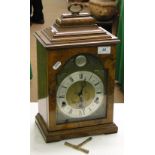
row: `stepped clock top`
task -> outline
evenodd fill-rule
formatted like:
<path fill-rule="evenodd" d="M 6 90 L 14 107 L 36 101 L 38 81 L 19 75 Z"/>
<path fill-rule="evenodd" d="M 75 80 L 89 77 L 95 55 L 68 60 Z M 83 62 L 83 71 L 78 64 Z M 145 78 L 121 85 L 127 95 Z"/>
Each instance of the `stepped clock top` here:
<path fill-rule="evenodd" d="M 113 35 L 104 29 L 100 27 L 96 24 L 96 20 L 92 17 L 91 17 L 89 13 L 80 13 L 83 9 L 83 5 L 80 3 L 73 3 L 68 6 L 69 13 L 62 14 L 61 17 L 56 19 L 54 24 L 51 26 L 39 31 L 35 32 L 34 34 L 37 39 L 44 47 L 49 48 L 55 48 L 74 47 L 86 45 L 100 45 L 105 43 L 107 45 L 108 43 L 113 44 L 117 44 L 115 43 L 119 42 L 118 38 Z"/>

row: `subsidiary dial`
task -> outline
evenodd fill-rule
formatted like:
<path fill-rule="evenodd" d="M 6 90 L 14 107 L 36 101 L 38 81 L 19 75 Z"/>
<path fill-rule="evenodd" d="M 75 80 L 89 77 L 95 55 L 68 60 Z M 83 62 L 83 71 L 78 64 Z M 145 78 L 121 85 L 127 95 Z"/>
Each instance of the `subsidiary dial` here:
<path fill-rule="evenodd" d="M 80 55 L 75 58 L 75 62 L 78 67 L 82 67 L 86 65 L 87 61 L 87 59 L 84 55 Z"/>

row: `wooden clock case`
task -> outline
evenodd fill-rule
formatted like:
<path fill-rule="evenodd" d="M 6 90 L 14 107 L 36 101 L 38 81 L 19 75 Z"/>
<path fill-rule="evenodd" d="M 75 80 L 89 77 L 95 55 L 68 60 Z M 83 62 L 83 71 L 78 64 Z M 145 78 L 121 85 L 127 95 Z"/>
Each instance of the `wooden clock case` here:
<path fill-rule="evenodd" d="M 97 26 L 94 19 L 89 14 L 85 13 L 81 13 L 77 16 L 70 14 L 63 14 L 60 19 L 59 17 L 56 21 L 53 26 L 47 28 L 43 30 L 39 31 L 34 34 L 37 40 L 37 53 L 38 75 L 38 97 L 39 101 L 38 106 L 38 113 L 36 116 L 36 123 L 40 130 L 46 142 L 50 142 L 57 141 L 70 138 L 77 137 L 102 134 L 116 133 L 118 129 L 116 125 L 113 122 L 114 91 L 115 71 L 116 49 L 116 45 L 119 41 L 117 37 L 114 36 L 102 28 Z M 73 57 L 81 54 L 89 54 L 95 57 L 100 60 L 104 68 L 108 72 L 107 79 L 107 113 L 105 118 L 96 119 L 77 122 L 72 122 L 60 124 L 56 124 L 56 90 L 57 86 L 56 79 L 57 75 L 68 60 Z M 108 54 L 98 54 L 98 47 L 104 47 L 111 47 L 111 52 Z M 56 69 L 52 68 L 57 62 L 61 62 L 61 66 Z"/>

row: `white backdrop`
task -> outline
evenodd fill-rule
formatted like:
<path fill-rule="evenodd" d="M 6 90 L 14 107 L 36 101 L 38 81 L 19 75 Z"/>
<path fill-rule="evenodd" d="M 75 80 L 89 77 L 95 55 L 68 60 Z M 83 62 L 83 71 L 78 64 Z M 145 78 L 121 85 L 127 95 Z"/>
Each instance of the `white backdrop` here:
<path fill-rule="evenodd" d="M 125 1 L 125 72 L 125 108 L 124 112 L 126 115 L 124 125 L 124 155 L 130 155 L 139 154 L 144 155 L 148 154 L 150 155 L 155 154 L 154 144 L 155 134 L 155 90 L 154 92 L 155 84 L 155 60 L 154 47 L 155 41 L 154 37 L 155 35 L 154 8 L 155 4 L 154 0 L 140 1 L 142 0 L 131 0 L 129 1 Z M 3 1 L 1 2 L 0 17 L 1 21 L 0 28 L 0 43 L 1 47 L 0 64 L 0 69 L 1 73 L 0 80 L 0 96 L 1 100 L 0 117 L 1 126 L 0 130 L 1 154 L 24 155 L 30 154 L 30 121 L 29 82 L 30 64 L 29 55 L 30 51 L 29 30 L 30 26 L 29 19 L 30 8 L 29 1 L 14 0 L 12 1 Z M 111 155 L 111 153 L 107 151 L 106 155 Z M 95 145 L 99 145 L 98 141 Z"/>

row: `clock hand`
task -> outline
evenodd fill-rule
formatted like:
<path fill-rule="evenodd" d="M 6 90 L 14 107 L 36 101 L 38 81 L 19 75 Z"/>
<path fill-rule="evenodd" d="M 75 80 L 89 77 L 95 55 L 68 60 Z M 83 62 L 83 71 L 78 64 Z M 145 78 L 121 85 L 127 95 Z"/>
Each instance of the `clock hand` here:
<path fill-rule="evenodd" d="M 80 99 L 80 103 L 78 105 L 79 108 L 83 108 L 84 109 L 85 108 L 83 98 L 83 91 L 86 85 L 86 79 L 84 79 L 84 80 L 81 84 L 82 87 L 80 91 L 77 95 L 78 95 Z"/>
<path fill-rule="evenodd" d="M 80 97 L 81 94 L 82 96 L 83 88 L 84 87 L 82 87 L 79 93 L 76 94 Z"/>
<path fill-rule="evenodd" d="M 83 94 L 83 90 L 86 85 L 86 80 L 85 78 L 83 82 L 82 80 L 81 87 L 82 87 L 79 93 L 78 94 L 79 97 L 81 97 L 79 96 Z"/>
<path fill-rule="evenodd" d="M 80 101 L 79 106 L 80 108 L 84 108 L 83 95 L 78 96 L 80 97 Z"/>

